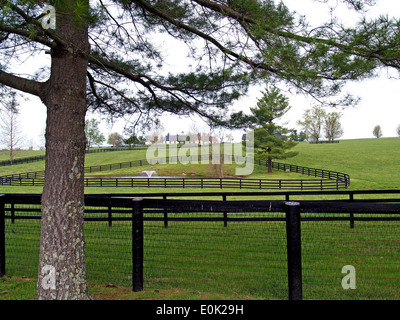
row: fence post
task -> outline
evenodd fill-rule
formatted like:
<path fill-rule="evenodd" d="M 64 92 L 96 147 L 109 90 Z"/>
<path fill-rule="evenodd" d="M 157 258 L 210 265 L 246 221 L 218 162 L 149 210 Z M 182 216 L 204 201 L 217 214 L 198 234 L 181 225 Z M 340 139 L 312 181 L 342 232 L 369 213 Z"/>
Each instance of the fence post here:
<path fill-rule="evenodd" d="M 164 227 L 167 228 L 168 228 L 168 213 L 166 208 L 164 208 Z M 163 200 L 166 200 L 167 198 L 167 196 L 165 195 L 163 195 Z"/>
<path fill-rule="evenodd" d="M 5 203 L 5 196 L 4 194 L 0 194 L 0 277 L 4 276 L 6 274 L 6 270 L 5 266 L 6 262 L 5 251 Z"/>
<path fill-rule="evenodd" d="M 302 300 L 302 275 L 301 252 L 301 239 L 300 216 L 300 202 L 285 202 L 286 221 L 287 243 L 288 276 L 289 300 Z"/>
<path fill-rule="evenodd" d="M 350 228 L 353 229 L 354 227 L 354 214 L 352 213 L 350 213 Z M 354 195 L 351 191 L 349 194 L 349 200 L 352 201 L 354 200 Z"/>
<path fill-rule="evenodd" d="M 227 219 L 227 211 L 224 211 L 223 214 L 224 223 L 224 227 L 227 227 L 228 220 Z M 226 199 L 226 195 L 223 195 L 223 200 L 225 203 Z"/>
<path fill-rule="evenodd" d="M 111 202 L 108 206 L 108 225 L 110 229 L 112 226 L 112 207 Z"/>
<path fill-rule="evenodd" d="M 132 284 L 134 292 L 143 291 L 143 199 L 132 199 L 133 203 L 132 220 Z"/>
<path fill-rule="evenodd" d="M 11 203 L 10 209 L 11 213 L 11 223 L 14 224 L 15 222 L 15 207 L 14 203 Z M 4 206 L 4 202 L 3 205 Z M 4 211 L 4 207 L 3 208 Z"/>

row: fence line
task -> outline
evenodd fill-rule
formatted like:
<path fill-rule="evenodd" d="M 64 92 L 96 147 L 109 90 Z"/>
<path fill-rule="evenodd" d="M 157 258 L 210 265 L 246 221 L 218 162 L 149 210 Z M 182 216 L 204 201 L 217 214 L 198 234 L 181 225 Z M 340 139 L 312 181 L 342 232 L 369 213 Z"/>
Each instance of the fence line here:
<path fill-rule="evenodd" d="M 273 168 L 277 170 L 288 171 L 321 178 L 321 180 L 315 179 L 255 179 L 233 178 L 159 178 L 155 177 L 149 178 L 138 177 L 122 178 L 85 178 L 85 187 L 128 187 L 185 188 L 235 188 L 242 189 L 246 188 L 253 189 L 282 189 L 315 190 L 338 190 L 344 188 L 348 188 L 350 184 L 350 175 L 339 172 L 275 162 L 273 162 Z M 44 184 L 44 171 L 39 171 L 8 175 L 0 177 L 0 185 L 29 186 L 40 186 Z M 154 159 L 137 160 L 111 164 L 85 167 L 84 172 L 89 173 L 120 169 L 139 166 L 149 165 L 157 163 L 166 163 L 171 159 L 158 158 Z M 245 157 L 237 157 L 233 158 L 237 161 L 246 161 Z M 262 165 L 267 165 L 267 161 L 259 161 L 255 164 Z M 202 159 L 190 157 L 189 161 Z M 182 161 L 183 157 L 179 157 L 174 161 Z"/>
<path fill-rule="evenodd" d="M 323 140 L 319 141 L 311 141 L 308 143 L 313 144 L 323 144 L 338 143 L 341 141 L 339 140 Z"/>
<path fill-rule="evenodd" d="M 348 187 L 344 181 L 324 179 L 319 180 L 305 179 L 254 179 L 232 178 L 157 178 L 84 178 L 84 187 L 124 187 L 133 188 L 137 187 L 154 188 L 198 188 L 239 189 L 277 189 L 281 190 L 285 189 L 290 190 L 338 190 Z M 44 182 L 44 178 L 32 178 L 28 177 L 24 178 L 12 177 L 14 178 L 0 177 L 0 184 L 14 186 L 43 186 Z"/>
<path fill-rule="evenodd" d="M 113 223 L 131 222 L 130 226 L 131 249 L 128 255 L 132 256 L 131 267 L 132 290 L 139 291 L 146 287 L 146 281 L 151 281 L 149 274 L 144 277 L 143 264 L 150 256 L 143 257 L 143 250 L 154 250 L 153 246 L 143 248 L 143 233 L 148 241 L 156 242 L 158 237 L 168 245 L 169 241 L 182 242 L 179 238 L 170 241 L 168 237 L 174 237 L 174 230 L 179 233 L 180 228 L 175 223 L 197 223 L 196 228 L 191 231 L 190 238 L 200 232 L 203 236 L 207 227 L 200 229 L 200 224 L 224 222 L 224 228 L 228 224 L 249 223 L 265 224 L 271 222 L 286 224 L 286 238 L 287 297 L 291 299 L 302 299 L 309 283 L 302 278 L 310 271 L 302 266 L 311 259 L 308 245 L 303 244 L 310 232 L 308 223 L 321 223 L 350 222 L 350 228 L 354 228 L 354 221 L 372 224 L 367 230 L 370 237 L 379 230 L 371 232 L 376 223 L 400 222 L 400 198 L 354 199 L 354 195 L 388 194 L 393 196 L 400 195 L 400 190 L 368 190 L 347 192 L 328 192 L 327 195 L 347 195 L 350 199 L 319 200 L 226 200 L 227 192 L 223 200 L 195 200 L 167 199 L 166 194 L 152 194 L 140 200 L 132 200 L 131 194 L 111 195 L 85 195 L 85 216 L 86 226 L 96 223 L 106 223 L 111 233 L 117 233 L 119 229 L 114 229 Z M 12 255 L 14 251 L 5 248 L 11 246 L 14 238 L 22 235 L 21 249 L 26 247 L 26 240 L 22 227 L 40 218 L 40 195 L 7 194 L 0 197 L 0 275 L 11 274 L 7 270 L 8 253 Z M 397 252 L 386 249 L 386 243 L 399 241 L 396 224 L 391 235 L 395 238 L 388 238 L 388 233 L 381 241 L 385 241 L 384 252 L 392 252 L 389 257 L 396 274 L 384 275 L 392 282 L 397 281 L 399 258 Z M 290 193 L 261 193 L 265 195 L 299 196 L 319 194 L 316 192 L 304 192 Z M 370 250 L 375 239 L 370 239 L 363 248 L 361 242 L 357 242 L 357 250 Z M 159 230 L 155 235 L 150 229 L 155 229 L 159 222 L 161 227 L 170 232 L 162 236 Z M 242 197 L 255 196 L 260 199 L 259 193 L 247 193 Z M 266 260 L 257 260 L 259 264 L 256 269 L 262 268 Z M 157 257 L 152 252 L 150 264 L 155 263 Z M 272 232 L 273 228 L 270 224 L 268 229 L 262 228 L 263 232 Z M 356 236 L 360 232 L 350 233 L 347 241 L 351 242 L 351 235 Z M 380 252 L 378 259 L 374 264 L 385 257 Z M 240 228 L 236 231 L 239 237 L 244 228 Z M 313 247 L 319 245 L 314 238 L 312 242 Z M 225 232 L 218 231 L 218 237 L 221 238 Z M 92 250 L 90 241 L 87 245 L 88 251 Z M 105 276 L 101 271 L 97 271 L 100 277 Z M 163 254 L 163 251 L 154 251 L 158 254 Z M 107 242 L 99 241 L 106 247 Z M 94 266 L 90 264 L 89 273 Z M 152 199 L 156 195 L 161 199 Z M 145 230 L 143 221 L 147 223 Z M 22 254 L 23 260 L 27 254 Z M 105 256 L 105 262 L 110 260 Z M 173 221 L 174 225 L 167 225 Z M 101 264 L 100 260 L 95 264 Z M 397 296 L 398 287 L 395 291 Z"/>
<path fill-rule="evenodd" d="M 85 150 L 85 154 L 94 153 L 108 152 L 121 151 L 127 151 L 146 150 L 150 147 L 147 146 L 137 146 L 133 147 L 129 147 L 109 148 L 93 148 L 89 150 Z M 26 163 L 40 161 L 45 160 L 45 155 L 40 156 L 28 157 L 13 159 L 12 162 L 10 160 L 6 160 L 0 161 L 0 166 L 6 166 L 10 165 Z M 177 144 L 178 148 L 183 148 L 181 147 L 188 148 L 195 146 L 193 145 L 178 145 Z"/>
<path fill-rule="evenodd" d="M 0 161 L 0 166 L 5 166 L 17 164 L 33 162 L 40 161 L 45 159 L 45 157 L 44 155 L 42 156 L 29 157 L 13 159 L 12 162 L 9 160 Z"/>
<path fill-rule="evenodd" d="M 28 157 L 13 159 L 11 163 L 10 160 L 8 160 L 0 161 L 0 166 L 5 166 L 32 162 L 41 161 L 45 160 L 45 155 L 40 156 Z M 89 150 L 85 150 L 85 154 L 94 153 L 106 152 L 123 151 L 146 150 L 147 150 L 147 147 L 143 147 L 141 146 L 139 147 L 131 147 L 109 148 L 94 148 Z"/>

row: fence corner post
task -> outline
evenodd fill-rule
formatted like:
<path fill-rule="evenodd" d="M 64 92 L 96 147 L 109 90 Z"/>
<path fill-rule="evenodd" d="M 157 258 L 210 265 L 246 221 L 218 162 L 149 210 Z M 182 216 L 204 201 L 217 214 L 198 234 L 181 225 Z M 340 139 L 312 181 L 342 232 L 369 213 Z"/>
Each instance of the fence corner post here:
<path fill-rule="evenodd" d="M 285 203 L 286 222 L 287 242 L 287 250 L 288 272 L 288 280 L 289 296 L 289 300 L 302 300 L 302 279 L 301 244 L 300 212 L 300 203 L 298 202 L 289 201 Z"/>
<path fill-rule="evenodd" d="M 4 276 L 6 273 L 6 266 L 5 247 L 5 196 L 4 194 L 0 194 L 0 277 Z"/>
<path fill-rule="evenodd" d="M 134 292 L 143 291 L 143 199 L 132 199 L 133 204 L 132 217 L 132 286 Z"/>

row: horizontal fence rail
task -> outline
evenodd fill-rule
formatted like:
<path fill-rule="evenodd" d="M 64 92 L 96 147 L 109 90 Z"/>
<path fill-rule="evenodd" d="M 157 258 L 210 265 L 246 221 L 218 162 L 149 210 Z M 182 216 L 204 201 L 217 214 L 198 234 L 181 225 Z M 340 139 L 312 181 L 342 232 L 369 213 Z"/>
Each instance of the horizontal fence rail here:
<path fill-rule="evenodd" d="M 136 146 L 138 147 L 131 147 L 109 148 L 95 148 L 87 150 L 85 150 L 85 153 L 89 154 L 90 153 L 113 152 L 118 151 L 124 151 L 143 150 L 147 150 L 148 147 L 140 146 Z M 41 161 L 45 160 L 45 155 L 40 155 L 42 156 L 28 157 L 13 159 L 12 161 L 8 160 L 0 161 L 0 166 L 6 166 L 32 162 Z"/>
<path fill-rule="evenodd" d="M 188 282 L 189 290 L 207 290 L 206 283 L 216 290 L 225 290 L 214 286 L 219 280 L 223 287 L 231 285 L 237 290 L 240 286 L 245 294 L 269 295 L 281 299 L 320 299 L 333 290 L 342 298 L 397 298 L 400 287 L 400 252 L 398 248 L 400 220 L 400 190 L 365 190 L 359 191 L 303 192 L 187 193 L 85 195 L 85 219 L 88 278 L 99 283 L 119 283 L 132 286 L 132 290 L 139 291 L 148 285 L 153 287 L 175 285 L 179 288 Z M 37 271 L 38 238 L 41 215 L 40 203 L 41 195 L 8 194 L 0 196 L 0 274 L 34 276 Z M 364 270 L 359 285 L 365 292 L 351 295 L 340 286 L 341 274 L 333 276 L 339 266 L 349 265 L 349 261 Z M 312 200 L 318 195 L 324 195 L 329 200 Z M 230 278 L 233 284 L 220 280 L 223 273 L 223 279 Z M 32 257 L 34 264 L 27 261 L 28 257 Z"/>
<path fill-rule="evenodd" d="M 222 189 L 226 188 L 243 189 L 276 189 L 319 190 L 336 190 L 346 188 L 346 183 L 338 180 L 320 179 L 322 180 L 300 179 L 254 179 L 232 178 L 155 178 L 85 178 L 84 187 L 128 187 L 132 188 L 136 187 L 159 188 L 217 188 Z M 26 185 L 34 185 L 33 181 L 25 181 Z"/>
<path fill-rule="evenodd" d="M 45 156 L 43 155 L 44 156 L 40 156 L 21 158 L 13 159 L 12 161 L 8 160 L 0 161 L 0 166 L 6 166 L 19 164 L 26 163 L 34 162 L 39 161 L 45 160 Z"/>
<path fill-rule="evenodd" d="M 232 178 L 157 178 L 157 176 L 149 178 L 141 177 L 118 177 L 114 178 L 90 177 L 86 177 L 84 183 L 86 187 L 128 187 L 132 188 L 136 187 L 175 188 L 208 188 L 269 189 L 314 190 L 336 190 L 349 188 L 350 182 L 350 177 L 348 174 L 326 170 L 287 164 L 277 162 L 273 162 L 273 168 L 277 170 L 293 172 L 322 179 L 256 179 Z M 21 186 L 42 186 L 44 183 L 44 171 L 39 171 L 8 175 L 0 177 L 0 185 Z M 147 160 L 139 160 L 95 166 L 85 167 L 84 173 L 93 173 L 154 164 L 171 162 L 171 159 L 158 158 Z M 254 163 L 262 166 L 267 165 L 267 161 L 259 161 Z M 235 157 L 234 161 L 246 161 L 245 157 Z M 174 163 L 188 159 L 177 156 Z M 201 161 L 202 158 L 195 157 L 197 161 Z M 194 161 L 193 156 L 188 161 Z"/>
<path fill-rule="evenodd" d="M 137 146 L 113 148 L 93 148 L 85 151 L 86 154 L 93 153 L 111 152 L 120 151 L 128 151 L 147 150 L 150 146 L 138 145 Z M 13 159 L 12 161 L 8 160 L 6 160 L 0 161 L 0 166 L 6 166 L 32 162 L 41 161 L 45 160 L 45 155 L 41 155 L 43 156 L 28 157 Z M 177 148 L 188 148 L 193 147 L 198 145 L 196 145 L 190 144 L 192 145 L 185 144 L 183 145 L 176 145 Z"/>
<path fill-rule="evenodd" d="M 313 144 L 323 144 L 338 143 L 341 141 L 339 140 L 324 140 L 320 141 L 311 141 L 308 143 Z"/>

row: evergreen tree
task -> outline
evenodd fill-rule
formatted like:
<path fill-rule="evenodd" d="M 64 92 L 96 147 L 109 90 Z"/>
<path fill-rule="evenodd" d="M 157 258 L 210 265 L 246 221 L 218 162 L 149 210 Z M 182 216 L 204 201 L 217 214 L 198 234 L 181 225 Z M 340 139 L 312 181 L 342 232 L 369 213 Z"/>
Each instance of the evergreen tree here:
<path fill-rule="evenodd" d="M 280 119 L 290 108 L 288 98 L 283 95 L 277 89 L 267 90 L 263 94 L 262 98 L 258 100 L 256 108 L 250 108 L 252 115 L 251 119 L 253 123 L 252 127 L 254 130 L 254 142 L 255 160 L 267 160 L 268 173 L 272 173 L 272 159 L 284 159 L 296 156 L 299 152 L 288 151 L 298 144 L 292 140 L 288 135 L 290 130 L 283 127 L 277 124 L 276 120 Z"/>

